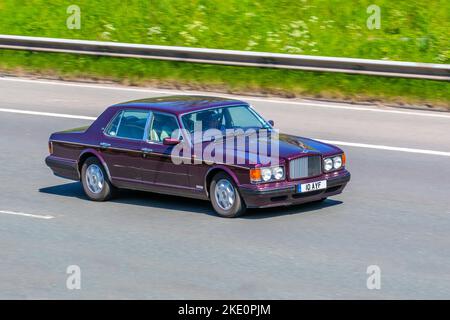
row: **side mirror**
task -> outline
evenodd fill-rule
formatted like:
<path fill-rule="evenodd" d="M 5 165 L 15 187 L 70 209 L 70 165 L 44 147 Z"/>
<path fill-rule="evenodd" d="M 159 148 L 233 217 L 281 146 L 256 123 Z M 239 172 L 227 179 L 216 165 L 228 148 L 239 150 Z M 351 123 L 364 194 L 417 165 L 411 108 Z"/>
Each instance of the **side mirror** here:
<path fill-rule="evenodd" d="M 180 140 L 173 138 L 171 138 L 167 137 L 163 139 L 163 144 L 166 145 L 176 145 L 180 143 Z"/>
<path fill-rule="evenodd" d="M 273 120 L 269 120 L 268 122 L 273 128 L 274 124 L 274 121 Z"/>

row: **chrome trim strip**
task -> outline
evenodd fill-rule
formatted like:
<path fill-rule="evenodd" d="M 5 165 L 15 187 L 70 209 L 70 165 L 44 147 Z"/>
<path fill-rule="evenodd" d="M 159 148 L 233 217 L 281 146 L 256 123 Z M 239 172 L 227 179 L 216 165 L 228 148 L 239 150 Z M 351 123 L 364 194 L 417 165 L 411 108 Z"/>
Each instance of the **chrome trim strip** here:
<path fill-rule="evenodd" d="M 57 140 L 49 140 L 52 142 L 67 144 L 77 145 L 96 149 L 100 149 L 101 148 L 99 145 L 95 145 L 85 144 L 74 142 L 65 141 Z M 113 147 L 109 147 L 108 150 L 114 150 L 130 152 L 143 153 L 141 150 L 137 150 L 121 148 Z M 251 168 L 239 165 L 222 163 L 215 163 L 212 165 L 221 165 L 238 168 L 243 169 L 250 170 Z M 180 157 L 177 158 L 191 160 L 193 165 L 194 159 L 195 158 Z M 152 152 L 153 153 L 147 153 L 147 154 L 164 155 L 162 154 L 160 153 L 156 153 Z M 203 160 L 201 165 L 205 165 L 204 160 Z M 169 154 L 163 154 L 169 156 L 172 156 Z"/>
<path fill-rule="evenodd" d="M 75 142 L 66 141 L 56 140 L 51 140 L 49 141 L 59 143 L 66 144 L 75 145 L 97 149 L 105 149 L 100 146 L 101 145 L 96 145 L 86 144 Z M 135 152 L 142 153 L 142 151 L 140 150 L 128 149 L 124 148 L 112 147 L 108 147 L 107 150 L 113 150 L 131 152 Z"/>

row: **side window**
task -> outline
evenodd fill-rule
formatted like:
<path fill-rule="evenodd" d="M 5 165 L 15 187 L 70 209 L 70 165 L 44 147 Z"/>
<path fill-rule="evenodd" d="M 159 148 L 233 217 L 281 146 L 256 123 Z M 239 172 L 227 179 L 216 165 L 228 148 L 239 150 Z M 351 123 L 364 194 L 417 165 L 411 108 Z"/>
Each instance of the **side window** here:
<path fill-rule="evenodd" d="M 110 124 L 105 132 L 108 135 L 112 136 L 116 136 L 118 126 L 123 113 L 123 111 L 120 111 L 120 112 L 116 114 L 114 119 Z"/>
<path fill-rule="evenodd" d="M 230 107 L 226 109 L 228 112 L 229 117 L 230 121 L 229 122 L 228 127 L 239 128 L 243 128 L 254 127 L 255 123 L 259 125 L 261 125 L 258 120 L 254 114 L 250 112 L 248 108 L 243 106 L 238 106 L 236 107 Z"/>
<path fill-rule="evenodd" d="M 145 128 L 149 112 L 141 110 L 124 110 L 117 114 L 105 133 L 111 136 L 131 139 L 135 139 L 142 140 L 144 136 Z"/>
<path fill-rule="evenodd" d="M 196 123 L 200 123 L 203 132 L 210 129 L 220 129 L 225 124 L 223 115 L 224 115 L 222 108 L 217 108 L 215 109 L 207 110 L 193 113 L 185 115 L 182 118 L 183 123 L 185 128 L 190 132 L 194 132 Z"/>
<path fill-rule="evenodd" d="M 163 142 L 163 139 L 167 137 L 171 139 L 173 132 L 179 128 L 178 122 L 174 116 L 163 114 L 158 113 L 154 113 L 152 123 L 150 127 L 149 140 L 157 142 Z M 180 134 L 178 133 L 178 139 Z"/>

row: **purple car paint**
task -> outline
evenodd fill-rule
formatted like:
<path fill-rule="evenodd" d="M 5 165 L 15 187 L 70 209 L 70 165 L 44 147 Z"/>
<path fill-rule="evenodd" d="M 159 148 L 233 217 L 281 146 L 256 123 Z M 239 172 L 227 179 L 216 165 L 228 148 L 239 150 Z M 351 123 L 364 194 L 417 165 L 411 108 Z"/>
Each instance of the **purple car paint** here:
<path fill-rule="evenodd" d="M 190 155 L 192 164 L 174 164 L 171 158 L 171 151 L 180 141 L 171 137 L 162 138 L 165 131 L 157 128 L 170 122 L 182 129 L 186 129 L 186 120 L 183 116 L 206 110 L 225 110 L 237 106 L 251 108 L 246 102 L 232 99 L 198 96 L 170 96 L 133 101 L 119 104 L 108 108 L 88 127 L 53 133 L 49 140 L 50 155 L 45 160 L 55 175 L 69 179 L 81 181 L 89 198 L 93 200 L 106 200 L 107 196 L 101 197 L 105 190 L 96 190 L 107 186 L 111 189 L 131 189 L 189 197 L 212 201 L 215 210 L 222 216 L 233 217 L 244 212 L 245 208 L 254 208 L 284 206 L 322 200 L 328 197 L 341 193 L 350 179 L 350 174 L 345 167 L 345 154 L 340 148 L 311 139 L 284 134 L 280 134 L 277 141 L 279 145 L 279 161 L 284 173 L 283 179 L 268 182 L 260 181 L 256 183 L 250 177 L 251 170 L 265 166 L 259 163 L 231 164 L 224 163 L 202 164 L 194 164 L 195 152 Z M 244 153 L 236 157 L 247 158 L 242 160 L 248 160 L 250 150 L 246 149 Z M 261 118 L 262 124 L 271 128 L 272 121 L 267 122 Z M 140 130 L 145 126 L 144 137 L 138 139 Z M 83 170 L 87 158 L 92 165 Z M 122 133 L 125 137 L 119 135 L 122 127 L 129 131 Z M 327 187 L 319 189 L 319 180 Z M 325 170 L 325 165 L 331 165 L 333 169 Z M 184 136 L 180 136 L 185 142 L 190 139 Z M 226 203 L 233 206 L 228 211 Z M 133 120 L 136 125 L 129 125 Z"/>

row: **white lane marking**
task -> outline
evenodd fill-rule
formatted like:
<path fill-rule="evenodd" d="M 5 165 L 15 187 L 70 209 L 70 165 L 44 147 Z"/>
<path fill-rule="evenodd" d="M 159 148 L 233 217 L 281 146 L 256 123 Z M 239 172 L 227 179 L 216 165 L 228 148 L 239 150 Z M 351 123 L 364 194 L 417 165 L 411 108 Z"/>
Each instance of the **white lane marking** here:
<path fill-rule="evenodd" d="M 394 151 L 411 153 L 432 155 L 445 156 L 450 157 L 450 152 L 436 151 L 432 150 L 420 149 L 408 148 L 400 147 L 396 147 L 380 145 L 375 145 L 359 143 L 347 142 L 329 140 L 319 139 L 315 139 L 317 140 L 326 143 L 344 146 L 357 147 L 363 148 L 376 149 Z"/>
<path fill-rule="evenodd" d="M 267 99 L 267 100 L 255 98 L 246 99 L 252 101 L 279 103 L 282 104 L 290 104 L 309 107 L 320 108 L 339 109 L 357 111 L 363 111 L 385 113 L 398 114 L 402 115 L 417 116 L 431 117 L 438 118 L 446 118 L 450 119 L 450 115 L 444 112 L 434 111 L 427 111 L 417 112 L 396 110 L 372 108 L 360 106 L 349 106 L 337 104 L 324 104 L 318 103 L 300 102 L 277 100 L 273 100 Z M 245 97 L 242 98 L 245 99 Z"/>
<path fill-rule="evenodd" d="M 386 109 L 381 109 L 374 107 L 369 107 L 360 105 L 352 106 L 337 103 L 332 104 L 312 102 L 292 101 L 277 99 L 250 97 L 237 95 L 219 94 L 220 96 L 243 100 L 268 103 L 274 103 L 294 105 L 309 107 L 320 108 L 337 109 L 357 111 L 363 111 L 395 114 L 413 116 L 418 116 L 450 119 L 450 115 L 444 112 L 430 111 L 409 111 Z M 164 90 L 140 88 L 129 88 L 117 86 L 109 86 L 93 84 L 61 82 L 46 80 L 35 80 L 19 78 L 10 78 L 0 77 L 1 81 L 23 82 L 28 83 L 35 83 L 49 85 L 55 85 L 99 89 L 126 91 L 134 92 L 166 94 L 170 95 L 175 93 L 180 94 L 203 94 L 210 95 L 215 93 L 209 92 L 186 91 L 180 90 Z"/>
<path fill-rule="evenodd" d="M 0 210 L 0 213 L 12 215 L 22 216 L 27 217 L 40 219 L 44 219 L 49 220 L 47 219 L 52 219 L 55 217 L 48 215 L 38 215 L 25 213 L 19 212 L 8 211 Z"/>
<path fill-rule="evenodd" d="M 401 147 L 396 147 L 380 145 L 375 145 L 359 143 L 337 141 L 318 139 L 314 139 L 322 142 L 327 143 L 346 146 L 376 149 L 395 151 L 424 154 L 444 156 L 450 156 L 450 152 L 438 151 L 422 149 L 407 148 Z M 68 118 L 88 120 L 95 120 L 95 117 L 80 116 L 76 115 L 62 114 L 43 112 L 28 111 L 22 110 L 10 109 L 6 109 L 0 108 L 0 112 L 4 112 L 24 114 L 53 117 Z"/>
<path fill-rule="evenodd" d="M 21 114 L 34 115 L 51 117 L 66 118 L 77 119 L 90 120 L 94 120 L 97 118 L 95 117 L 81 116 L 77 115 L 63 114 L 56 113 L 42 112 L 23 110 L 15 109 L 10 109 L 0 108 L 0 112 L 14 113 Z"/>

